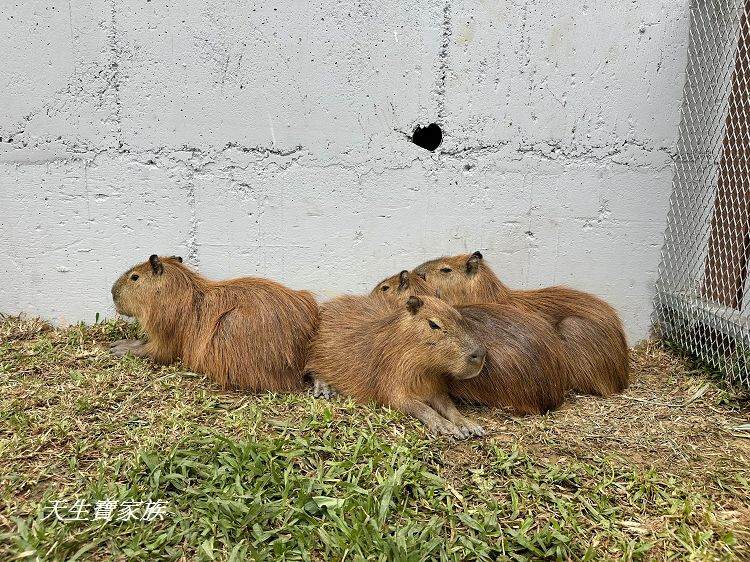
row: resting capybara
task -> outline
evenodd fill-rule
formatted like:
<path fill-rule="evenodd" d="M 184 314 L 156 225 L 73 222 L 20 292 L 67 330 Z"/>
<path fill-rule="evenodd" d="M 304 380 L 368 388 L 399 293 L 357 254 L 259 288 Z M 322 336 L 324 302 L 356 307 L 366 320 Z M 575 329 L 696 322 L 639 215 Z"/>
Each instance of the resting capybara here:
<path fill-rule="evenodd" d="M 461 415 L 449 397 L 446 389 L 448 376 L 465 379 L 478 375 L 484 363 L 486 351 L 466 333 L 460 316 L 453 307 L 434 297 L 413 297 L 398 305 L 380 297 L 343 296 L 321 305 L 320 325 L 310 350 L 307 371 L 332 386 L 339 392 L 361 402 L 375 401 L 416 417 L 426 424 L 430 432 L 460 438 L 484 434 L 482 428 Z"/>
<path fill-rule="evenodd" d="M 566 287 L 556 286 L 533 290 L 513 290 L 502 283 L 483 259 L 480 251 L 470 254 L 439 258 L 425 262 L 413 270 L 426 281 L 430 291 L 453 305 L 464 303 L 491 302 L 514 305 L 525 310 L 539 313 L 551 323 L 561 336 L 567 352 L 568 387 L 580 392 L 604 396 L 623 391 L 629 385 L 629 367 L 627 343 L 620 317 L 611 306 L 596 296 Z"/>
<path fill-rule="evenodd" d="M 312 295 L 305 291 L 294 291 L 270 280 L 248 277 L 216 282 L 206 279 L 183 264 L 181 258 L 152 255 L 148 260 L 127 270 L 111 288 L 117 312 L 137 319 L 148 336 L 147 344 L 138 340 L 123 340 L 112 345 L 112 351 L 119 356 L 129 352 L 137 356 L 147 356 L 160 363 L 168 363 L 180 358 L 189 369 L 210 375 L 221 387 L 256 391 L 292 391 L 302 387 L 306 355 L 318 322 L 318 306 Z"/>
<path fill-rule="evenodd" d="M 449 379 L 448 392 L 456 398 L 493 407 L 503 407 L 517 414 L 540 414 L 556 408 L 563 402 L 565 390 L 565 353 L 560 336 L 542 316 L 506 304 L 485 303 L 455 306 L 472 337 L 487 350 L 485 365 L 479 375 L 467 380 Z M 428 295 L 432 290 L 425 281 L 414 273 L 403 271 L 378 284 L 372 291 L 373 295 L 380 295 L 395 302 L 401 302 L 413 295 Z"/>

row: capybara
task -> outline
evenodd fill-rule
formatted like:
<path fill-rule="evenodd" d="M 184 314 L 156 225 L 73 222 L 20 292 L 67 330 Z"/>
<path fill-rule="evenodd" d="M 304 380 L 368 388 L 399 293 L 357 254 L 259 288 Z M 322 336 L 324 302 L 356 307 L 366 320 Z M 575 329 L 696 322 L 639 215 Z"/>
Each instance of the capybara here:
<path fill-rule="evenodd" d="M 321 305 L 320 325 L 309 354 L 307 370 L 317 378 L 331 385 L 339 392 L 361 402 L 375 402 L 392 407 L 417 418 L 426 424 L 430 432 L 460 438 L 484 434 L 483 428 L 460 414 L 447 393 L 448 377 L 468 379 L 477 375 L 482 369 L 486 352 L 465 330 L 461 317 L 455 309 L 443 301 L 430 297 L 411 297 L 398 305 L 380 297 L 358 296 L 343 296 Z"/>
<path fill-rule="evenodd" d="M 302 388 L 306 356 L 319 319 L 317 303 L 309 292 L 291 290 L 276 282 L 259 278 L 247 277 L 221 281 L 208 280 L 182 263 L 182 258 L 152 255 L 148 260 L 127 270 L 111 288 L 117 312 L 137 319 L 148 336 L 147 344 L 138 340 L 123 340 L 112 344 L 112 351 L 119 356 L 129 352 L 137 356 L 147 356 L 160 363 L 169 363 L 180 358 L 189 369 L 209 375 L 222 387 L 252 391 L 291 391 Z"/>
<path fill-rule="evenodd" d="M 493 302 L 513 305 L 525 310 L 539 313 L 551 323 L 562 337 L 567 353 L 568 387 L 580 392 L 604 396 L 623 391 L 629 385 L 629 364 L 627 343 L 620 317 L 611 306 L 596 296 L 566 287 L 556 286 L 533 290 L 514 290 L 503 284 L 483 259 L 482 254 L 478 251 L 471 254 L 444 257 L 428 261 L 413 270 L 427 282 L 430 290 L 451 304 Z"/>
<path fill-rule="evenodd" d="M 541 315 L 523 310 L 508 304 L 483 303 L 455 306 L 472 337 L 488 351 L 485 364 L 479 376 L 465 380 L 449 379 L 449 393 L 459 399 L 492 407 L 502 407 L 516 414 L 540 414 L 556 408 L 563 402 L 565 390 L 565 353 L 560 336 Z M 403 271 L 378 283 L 372 291 L 372 295 L 380 295 L 395 302 L 402 302 L 410 296 L 430 294 L 431 289 L 424 279 L 411 272 Z"/>

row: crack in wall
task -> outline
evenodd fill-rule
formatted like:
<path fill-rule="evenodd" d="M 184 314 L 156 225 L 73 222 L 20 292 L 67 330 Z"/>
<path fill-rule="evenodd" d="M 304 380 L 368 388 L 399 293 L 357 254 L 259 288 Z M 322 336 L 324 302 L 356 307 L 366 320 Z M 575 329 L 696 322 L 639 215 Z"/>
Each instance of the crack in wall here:
<path fill-rule="evenodd" d="M 437 103 L 437 111 L 438 123 L 444 128 L 448 125 L 446 121 L 447 117 L 445 104 L 446 90 L 446 85 L 449 67 L 448 66 L 448 54 L 452 32 L 451 25 L 451 9 L 450 0 L 447 0 L 443 6 L 442 15 L 442 33 L 440 49 L 438 55 L 438 76 L 436 89 Z"/>
<path fill-rule="evenodd" d="M 108 32 L 109 50 L 109 61 L 107 66 L 105 90 L 101 93 L 103 98 L 108 99 L 108 103 L 112 105 L 109 116 L 104 121 L 112 124 L 115 137 L 119 147 L 123 147 L 122 114 L 120 91 L 122 77 L 121 70 L 121 61 L 122 47 L 118 36 L 117 27 L 117 0 L 111 0 L 110 23 L 110 28 Z"/>
<path fill-rule="evenodd" d="M 264 157 L 292 157 L 296 160 L 308 152 L 302 145 L 277 148 L 261 146 L 248 146 L 233 142 L 227 143 L 220 147 L 201 147 L 186 145 L 133 148 L 123 145 L 117 148 L 93 147 L 80 139 L 70 140 L 59 137 L 53 140 L 47 139 L 37 139 L 14 142 L 6 151 L 0 150 L 0 162 L 30 163 L 60 161 L 94 161 L 102 156 L 117 156 L 128 155 L 139 161 L 147 162 L 151 159 L 161 157 L 183 161 L 186 160 L 174 157 L 180 153 L 190 153 L 191 166 L 197 170 L 223 159 L 231 160 L 227 153 L 234 151 L 245 154 L 252 154 Z M 45 144 L 53 145 L 50 149 L 41 148 Z"/>
<path fill-rule="evenodd" d="M 602 145 L 571 145 L 555 140 L 538 141 L 532 144 L 521 142 L 516 149 L 518 153 L 524 155 L 531 154 L 542 159 L 556 161 L 560 160 L 581 161 L 589 161 L 597 163 L 604 163 L 611 162 L 639 168 L 640 164 L 629 159 L 621 162 L 614 158 L 624 153 L 629 146 L 644 154 L 659 153 L 664 154 L 667 158 L 665 162 L 658 162 L 646 164 L 647 167 L 658 169 L 671 166 L 676 155 L 674 147 L 666 146 L 649 146 L 643 142 L 627 139 L 617 143 Z"/>
<path fill-rule="evenodd" d="M 289 156 L 297 153 L 303 151 L 303 147 L 299 144 L 289 148 L 277 148 L 275 144 L 271 147 L 261 146 L 245 146 L 230 142 L 226 144 L 223 150 L 232 149 L 236 149 L 242 152 L 247 153 L 269 154 L 279 156 Z"/>
<path fill-rule="evenodd" d="M 194 175 L 191 171 L 188 176 L 186 187 L 187 189 L 187 201 L 190 212 L 188 237 L 186 241 L 187 251 L 187 262 L 195 266 L 199 266 L 198 251 L 199 247 L 198 238 L 198 225 L 197 206 L 194 179 Z"/>
<path fill-rule="evenodd" d="M 449 157 L 469 155 L 481 155 L 490 152 L 496 152 L 510 144 L 510 141 L 498 141 L 497 143 L 489 144 L 479 144 L 471 146 L 461 146 L 451 149 L 440 149 L 440 155 L 451 156 Z"/>
<path fill-rule="evenodd" d="M 378 163 L 377 169 L 384 170 L 403 169 L 413 166 L 417 162 L 456 158 L 480 158 L 489 154 L 501 154 L 507 162 L 517 161 L 527 156 L 533 156 L 541 160 L 575 164 L 586 163 L 599 165 L 616 164 L 637 169 L 651 169 L 660 171 L 671 166 L 675 157 L 674 147 L 651 144 L 645 141 L 630 139 L 611 144 L 591 145 L 570 144 L 557 140 L 548 139 L 532 143 L 503 140 L 487 144 L 481 143 L 440 150 L 434 154 L 416 154 L 405 161 L 392 164 L 382 163 L 376 156 L 352 163 L 336 158 L 306 158 L 305 166 L 322 169 L 332 167 L 353 170 L 359 175 L 371 170 L 370 162 Z M 164 160 L 167 165 L 178 162 L 187 166 L 196 172 L 207 172 L 213 169 L 239 168 L 246 169 L 254 162 L 239 157 L 243 155 L 256 155 L 259 162 L 267 158 L 272 159 L 266 164 L 285 169 L 305 156 L 310 157 L 314 154 L 301 145 L 276 148 L 260 146 L 248 146 L 232 142 L 219 147 L 200 147 L 189 145 L 165 146 L 142 148 L 94 148 L 83 142 L 60 139 L 53 141 L 58 147 L 47 150 L 37 147 L 25 147 L 19 144 L 4 152 L 0 149 L 0 163 L 9 162 L 32 165 L 42 162 L 88 161 L 93 163 L 101 157 L 131 156 L 134 161 L 147 164 L 154 160 Z"/>

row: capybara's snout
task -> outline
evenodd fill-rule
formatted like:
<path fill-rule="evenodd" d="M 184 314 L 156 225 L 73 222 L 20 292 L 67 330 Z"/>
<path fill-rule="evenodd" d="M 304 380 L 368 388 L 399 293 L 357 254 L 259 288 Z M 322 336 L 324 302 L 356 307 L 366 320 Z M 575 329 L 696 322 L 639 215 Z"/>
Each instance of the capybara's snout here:
<path fill-rule="evenodd" d="M 486 347 L 478 346 L 469 354 L 468 359 L 469 363 L 476 365 L 481 365 L 484 361 L 486 357 Z"/>
<path fill-rule="evenodd" d="M 464 355 L 464 367 L 456 370 L 453 374 L 455 378 L 464 380 L 473 378 L 479 375 L 483 368 L 486 360 L 487 352 L 485 347 L 478 345 L 469 346 L 470 351 Z"/>
<path fill-rule="evenodd" d="M 128 315 L 123 308 L 123 296 L 122 277 L 115 282 L 111 288 L 111 292 L 114 305 L 117 313 L 122 314 Z"/>
<path fill-rule="evenodd" d="M 111 292 L 116 311 L 120 313 L 119 299 L 120 301 L 120 285 L 119 281 L 112 285 Z"/>

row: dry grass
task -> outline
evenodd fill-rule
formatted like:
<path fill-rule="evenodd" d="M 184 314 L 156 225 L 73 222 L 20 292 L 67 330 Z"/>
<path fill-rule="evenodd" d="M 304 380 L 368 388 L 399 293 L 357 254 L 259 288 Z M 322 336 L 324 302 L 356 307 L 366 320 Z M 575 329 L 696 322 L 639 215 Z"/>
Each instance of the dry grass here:
<path fill-rule="evenodd" d="M 696 478 L 707 467 L 715 467 L 727 471 L 747 470 L 750 457 L 750 432 L 736 428 L 748 422 L 747 397 L 742 389 L 730 389 L 685 359 L 667 352 L 659 342 L 649 341 L 637 346 L 632 355 L 633 383 L 626 393 L 604 399 L 590 396 L 571 396 L 562 407 L 551 416 L 519 418 L 499 417 L 492 412 L 480 411 L 473 412 L 493 434 L 497 440 L 520 445 L 541 458 L 559 459 L 568 456 L 580 459 L 592 459 L 607 455 L 620 458 L 622 463 L 643 468 L 653 468 Z"/>
<path fill-rule="evenodd" d="M 135 358 L 115 359 L 107 353 L 106 342 L 133 334 L 133 328 L 119 322 L 55 329 L 35 319 L 4 318 L 0 328 L 0 558 L 131 558 L 308 559 L 377 558 L 379 552 L 387 559 L 633 559 L 730 559 L 750 556 L 749 430 L 740 428 L 749 421 L 750 411 L 742 395 L 653 342 L 640 345 L 633 353 L 634 384 L 625 394 L 611 398 L 571 397 L 560 411 L 542 417 L 512 418 L 498 411 L 470 410 L 488 429 L 488 438 L 460 443 L 427 438 L 418 423 L 383 409 L 358 406 L 346 400 L 318 401 L 309 396 L 247 395 L 219 392 L 204 377 L 183 371 L 178 365 L 160 369 Z M 57 522 L 45 510 L 53 499 L 162 499 L 170 503 L 170 513 L 166 520 L 150 523 Z"/>

